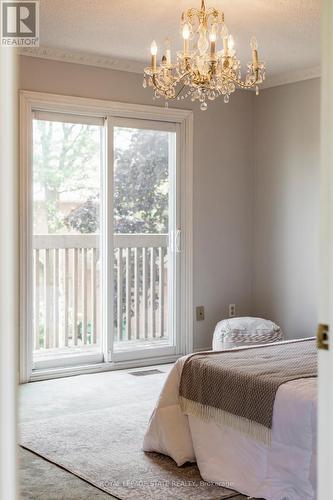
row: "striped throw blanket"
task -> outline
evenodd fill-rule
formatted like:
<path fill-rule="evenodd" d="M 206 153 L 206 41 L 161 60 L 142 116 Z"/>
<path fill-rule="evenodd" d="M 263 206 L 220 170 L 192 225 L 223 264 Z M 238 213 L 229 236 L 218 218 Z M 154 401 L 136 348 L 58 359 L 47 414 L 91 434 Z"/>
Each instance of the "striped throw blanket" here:
<path fill-rule="evenodd" d="M 230 426 L 255 438 L 269 445 L 271 440 L 271 434 L 274 404 L 276 393 L 280 385 L 293 380 L 317 376 L 317 356 L 315 339 L 303 339 L 302 340 L 217 352 L 198 353 L 191 356 L 185 361 L 182 372 L 179 391 L 180 399 L 180 405 L 184 413 L 203 419 Z"/>

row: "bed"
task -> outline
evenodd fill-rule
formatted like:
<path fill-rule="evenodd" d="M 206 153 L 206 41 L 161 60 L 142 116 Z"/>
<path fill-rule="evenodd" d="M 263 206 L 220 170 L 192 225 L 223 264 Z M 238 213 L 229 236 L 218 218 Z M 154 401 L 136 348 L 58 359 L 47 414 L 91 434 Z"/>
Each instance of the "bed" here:
<path fill-rule="evenodd" d="M 145 451 L 162 453 L 169 456 L 180 466 L 188 462 L 196 461 L 203 480 L 222 484 L 248 496 L 270 500 L 316 500 L 316 418 L 317 410 L 315 377 L 296 379 L 283 384 L 277 390 L 274 403 L 270 445 L 243 433 L 227 425 L 200 418 L 192 414 L 187 415 L 181 410 L 179 392 L 182 372 L 188 356 L 177 361 L 170 372 L 150 420 L 143 445 Z M 279 342 L 287 347 L 290 342 Z M 256 349 L 250 346 L 242 349 Z"/>

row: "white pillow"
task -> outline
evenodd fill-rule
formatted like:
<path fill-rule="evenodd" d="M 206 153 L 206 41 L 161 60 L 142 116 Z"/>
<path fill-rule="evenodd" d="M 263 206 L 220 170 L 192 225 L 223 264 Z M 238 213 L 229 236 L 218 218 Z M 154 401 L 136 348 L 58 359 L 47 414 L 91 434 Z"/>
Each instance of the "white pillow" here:
<path fill-rule="evenodd" d="M 213 338 L 213 350 L 221 350 L 228 349 L 245 345 L 257 345 L 275 342 L 283 340 L 283 334 L 279 326 L 272 322 L 272 321 L 260 318 L 246 317 L 242 317 L 238 318 L 231 318 L 220 321 L 216 326 Z"/>

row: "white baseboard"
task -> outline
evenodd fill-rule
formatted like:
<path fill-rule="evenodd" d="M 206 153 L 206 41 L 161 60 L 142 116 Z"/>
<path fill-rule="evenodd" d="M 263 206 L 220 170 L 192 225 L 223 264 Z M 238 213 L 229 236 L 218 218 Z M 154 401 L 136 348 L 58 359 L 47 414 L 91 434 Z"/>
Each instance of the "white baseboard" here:
<path fill-rule="evenodd" d="M 158 357 L 142 360 L 138 360 L 130 362 L 102 363 L 64 368 L 59 368 L 39 370 L 33 371 L 31 376 L 29 382 L 35 382 L 45 380 L 68 377 L 86 374 L 90 374 L 118 370 L 125 370 L 149 366 L 156 366 L 164 364 L 174 363 L 181 355 L 175 355 L 173 356 Z"/>

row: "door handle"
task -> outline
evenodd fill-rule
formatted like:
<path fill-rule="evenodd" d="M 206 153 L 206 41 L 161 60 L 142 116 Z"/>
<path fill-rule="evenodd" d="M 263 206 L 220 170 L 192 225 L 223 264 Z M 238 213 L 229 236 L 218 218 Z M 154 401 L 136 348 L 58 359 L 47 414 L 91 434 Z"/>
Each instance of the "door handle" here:
<path fill-rule="evenodd" d="M 181 230 L 176 230 L 175 245 L 175 251 L 176 253 L 180 253 L 181 251 Z"/>
<path fill-rule="evenodd" d="M 325 324 L 320 324 L 318 325 L 317 334 L 317 348 L 320 349 L 325 350 L 329 350 L 329 325 Z"/>
<path fill-rule="evenodd" d="M 181 230 L 177 230 L 175 231 L 170 231 L 168 239 L 168 244 L 170 251 L 176 253 L 180 253 L 181 251 Z"/>

